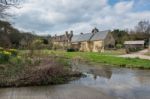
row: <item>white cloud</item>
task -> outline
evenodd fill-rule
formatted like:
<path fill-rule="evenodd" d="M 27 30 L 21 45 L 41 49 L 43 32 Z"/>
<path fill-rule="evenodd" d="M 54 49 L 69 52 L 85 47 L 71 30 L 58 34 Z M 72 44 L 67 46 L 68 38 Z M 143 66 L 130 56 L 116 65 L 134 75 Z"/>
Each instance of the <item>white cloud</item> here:
<path fill-rule="evenodd" d="M 131 10 L 133 6 L 134 2 L 132 1 L 124 1 L 117 3 L 114 7 L 114 11 L 115 11 L 120 14 L 123 13 L 124 13 Z"/>
<path fill-rule="evenodd" d="M 120 29 L 133 27 L 139 20 L 150 20 L 150 11 L 137 12 L 133 11 L 135 5 L 135 1 L 131 0 L 132 1 L 125 1 L 117 2 L 116 4 L 112 5 L 109 4 L 108 0 L 95 0 L 91 1 L 87 0 L 28 0 L 23 4 L 21 9 L 17 9 L 13 8 L 10 12 L 15 13 L 16 17 L 13 21 L 15 22 L 15 26 L 21 29 L 25 30 L 34 31 L 38 33 L 42 34 L 48 33 L 53 35 L 56 33 L 61 34 L 65 32 L 63 31 L 69 30 L 73 30 L 77 33 L 83 32 L 87 32 L 91 30 L 91 28 L 96 27 L 100 28 L 102 30 L 107 29 L 122 28 Z"/>

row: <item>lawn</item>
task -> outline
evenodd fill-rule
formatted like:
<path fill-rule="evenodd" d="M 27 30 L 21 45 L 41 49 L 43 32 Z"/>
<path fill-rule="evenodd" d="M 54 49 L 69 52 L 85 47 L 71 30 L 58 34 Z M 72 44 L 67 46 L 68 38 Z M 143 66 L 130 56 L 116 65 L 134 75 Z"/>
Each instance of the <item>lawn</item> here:
<path fill-rule="evenodd" d="M 139 68 L 150 69 L 150 60 L 146 60 L 137 58 L 131 59 L 133 58 L 122 58 L 118 57 L 115 55 L 107 53 L 101 53 L 85 52 L 73 52 L 57 51 L 46 51 L 45 49 L 44 53 L 51 54 L 57 54 L 55 55 L 59 56 L 61 55 L 66 57 L 70 59 L 79 58 L 80 58 L 86 61 L 92 62 L 105 64 L 115 66 L 122 67 L 135 68 Z"/>

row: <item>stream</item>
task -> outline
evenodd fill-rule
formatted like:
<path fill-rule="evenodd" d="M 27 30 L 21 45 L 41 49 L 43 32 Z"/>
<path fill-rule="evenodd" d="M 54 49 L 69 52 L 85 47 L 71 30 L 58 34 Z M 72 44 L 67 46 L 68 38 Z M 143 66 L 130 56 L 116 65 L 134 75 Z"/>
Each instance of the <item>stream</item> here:
<path fill-rule="evenodd" d="M 31 87 L 11 88 L 1 88 L 0 91 L 0 99 L 150 99 L 150 70 L 127 69 L 125 68 L 116 68 L 108 66 L 104 66 L 85 64 L 79 64 L 75 66 L 72 69 L 81 71 L 85 76 L 80 78 L 80 79 L 73 81 L 72 81 L 67 84 L 52 86 Z"/>

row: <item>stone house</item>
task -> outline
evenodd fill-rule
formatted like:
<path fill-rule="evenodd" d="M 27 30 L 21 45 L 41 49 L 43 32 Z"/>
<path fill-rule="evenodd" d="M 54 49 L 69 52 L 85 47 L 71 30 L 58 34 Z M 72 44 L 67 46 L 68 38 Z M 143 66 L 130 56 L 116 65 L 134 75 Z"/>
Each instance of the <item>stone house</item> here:
<path fill-rule="evenodd" d="M 77 49 L 80 51 L 95 52 L 104 52 L 104 49 L 110 47 L 111 45 L 111 47 L 115 46 L 115 40 L 111 34 L 110 31 L 99 31 L 99 30 L 95 28 L 96 29 L 93 29 L 91 33 L 87 33 L 85 34 L 81 33 L 80 35 L 73 36 L 72 41 L 72 48 Z"/>
<path fill-rule="evenodd" d="M 82 33 L 79 35 L 74 35 L 72 38 L 71 45 L 73 49 L 81 51 L 91 51 L 90 44 L 90 40 L 93 35 L 92 33 L 88 33 L 84 34 Z"/>
<path fill-rule="evenodd" d="M 115 46 L 115 40 L 111 34 L 110 31 L 106 30 L 107 31 L 101 31 L 94 33 L 94 34 L 90 41 L 91 41 L 92 47 L 93 45 L 92 50 L 94 52 L 104 52 L 105 49 L 112 48 Z"/>
<path fill-rule="evenodd" d="M 72 30 L 69 34 L 68 31 L 65 31 L 67 32 L 63 35 L 58 35 L 60 36 L 55 35 L 55 36 L 51 38 L 52 46 L 53 44 L 53 49 L 66 49 L 70 47 L 71 45 L 71 39 L 73 35 L 73 31 Z"/>
<path fill-rule="evenodd" d="M 124 45 L 126 49 L 126 51 L 127 53 L 137 51 L 143 49 L 144 49 L 144 47 L 145 41 L 143 40 L 138 40 L 136 41 L 126 41 L 125 40 Z"/>

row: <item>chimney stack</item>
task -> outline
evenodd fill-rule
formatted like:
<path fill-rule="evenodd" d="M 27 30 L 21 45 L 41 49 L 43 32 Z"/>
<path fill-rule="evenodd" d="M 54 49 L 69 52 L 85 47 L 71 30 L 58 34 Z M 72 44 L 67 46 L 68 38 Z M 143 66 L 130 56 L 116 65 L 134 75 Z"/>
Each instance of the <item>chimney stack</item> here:
<path fill-rule="evenodd" d="M 70 34 L 72 38 L 73 35 L 73 31 L 71 29 Z"/>
<path fill-rule="evenodd" d="M 73 31 L 71 29 L 70 34 L 73 34 Z"/>
<path fill-rule="evenodd" d="M 100 31 L 95 27 L 92 31 L 93 35 L 94 34 L 98 32 Z"/>
<path fill-rule="evenodd" d="M 68 31 L 65 32 L 66 36 L 68 36 Z"/>

